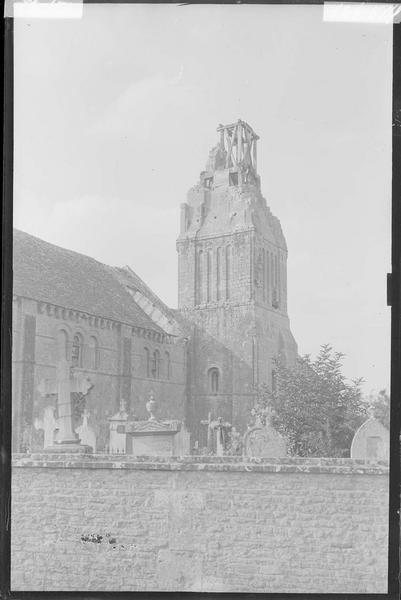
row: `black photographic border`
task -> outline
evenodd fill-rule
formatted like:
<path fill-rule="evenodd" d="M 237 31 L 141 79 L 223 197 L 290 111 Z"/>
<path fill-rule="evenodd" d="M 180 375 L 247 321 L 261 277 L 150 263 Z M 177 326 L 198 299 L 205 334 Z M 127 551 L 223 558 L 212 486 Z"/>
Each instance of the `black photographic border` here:
<path fill-rule="evenodd" d="M 150 600 L 171 597 L 188 600 L 217 599 L 224 597 L 235 600 L 267 598 L 277 600 L 283 598 L 290 600 L 309 598 L 348 599 L 360 598 L 364 600 L 382 599 L 395 600 L 400 597 L 400 476 L 401 330 L 401 90 L 401 23 L 393 23 L 392 165 L 392 272 L 387 275 L 387 289 L 388 303 L 391 307 L 391 381 L 390 390 L 391 402 L 390 443 L 390 480 L 388 566 L 388 594 L 346 594 L 268 593 L 264 594 L 247 593 L 155 592 L 14 592 L 10 590 L 11 506 L 11 342 L 12 320 L 12 271 L 13 197 L 13 52 L 14 34 L 13 19 L 7 16 L 3 21 L 4 59 L 3 80 L 4 84 L 3 103 L 3 181 L 2 208 L 1 335 L 0 359 L 1 363 L 0 430 L 0 486 L 0 598 L 5 600 L 50 598 L 67 599 L 99 598 L 103 599 L 112 597 Z M 203 2 L 184 2 L 180 4 L 255 4 L 304 5 L 322 5 L 324 1 L 312 0 L 302 0 L 227 1 L 215 2 L 207 0 Z M 143 3 L 132 0 L 83 0 L 84 4 Z M 365 0 L 364 4 L 388 4 L 390 9 L 392 4 L 381 0 Z M 383 272 L 383 286 L 386 286 L 386 274 Z M 171 3 L 155 1 L 151 4 Z"/>

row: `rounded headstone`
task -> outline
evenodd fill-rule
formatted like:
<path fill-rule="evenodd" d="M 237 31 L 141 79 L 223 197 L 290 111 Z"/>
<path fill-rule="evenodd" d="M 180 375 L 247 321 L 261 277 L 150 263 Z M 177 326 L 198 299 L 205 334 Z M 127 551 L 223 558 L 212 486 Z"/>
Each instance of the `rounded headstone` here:
<path fill-rule="evenodd" d="M 350 452 L 351 458 L 372 461 L 389 461 L 389 432 L 383 424 L 372 416 L 361 425 L 355 434 L 352 442 Z"/>
<path fill-rule="evenodd" d="M 244 437 L 244 455 L 248 457 L 255 457 L 274 458 L 285 457 L 287 454 L 287 447 L 284 439 L 274 428 L 269 425 L 265 426 L 257 426 L 247 431 Z"/>

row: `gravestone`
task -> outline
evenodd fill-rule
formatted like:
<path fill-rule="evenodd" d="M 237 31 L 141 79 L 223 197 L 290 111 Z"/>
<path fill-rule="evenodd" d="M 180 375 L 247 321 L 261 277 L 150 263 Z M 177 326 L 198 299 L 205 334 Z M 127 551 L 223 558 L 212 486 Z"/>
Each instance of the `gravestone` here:
<path fill-rule="evenodd" d="M 211 427 L 212 421 L 211 412 L 209 412 L 208 415 L 208 419 L 202 420 L 200 421 L 201 425 L 206 425 L 207 427 L 207 449 L 210 454 L 213 450 L 213 432 Z"/>
<path fill-rule="evenodd" d="M 85 396 L 93 386 L 89 379 L 79 372 L 72 368 L 66 359 L 60 360 L 57 366 L 57 372 L 56 381 L 43 379 L 37 388 L 42 396 L 57 394 L 58 431 L 53 445 L 47 447 L 46 451 L 65 452 L 90 452 L 90 448 L 80 443 L 79 439 L 73 428 L 73 415 L 71 397 L 71 393 L 79 393 Z"/>
<path fill-rule="evenodd" d="M 42 419 L 35 419 L 34 424 L 35 430 L 44 430 L 44 440 L 43 447 L 46 448 L 54 445 L 55 441 L 55 436 L 58 429 L 58 424 L 57 420 L 54 415 L 55 411 L 55 407 L 50 405 L 44 409 L 44 411 Z"/>
<path fill-rule="evenodd" d="M 125 429 L 121 427 L 128 421 L 128 413 L 126 409 L 126 401 L 121 398 L 119 411 L 109 419 L 110 425 L 109 452 L 113 454 L 126 454 L 126 434 Z"/>
<path fill-rule="evenodd" d="M 372 461 L 389 461 L 389 432 L 383 424 L 375 418 L 371 417 L 361 425 L 356 432 L 352 441 L 350 454 L 351 458 Z"/>
<path fill-rule="evenodd" d="M 90 414 L 88 410 L 84 408 L 83 417 L 83 421 L 81 425 L 75 429 L 78 435 L 80 440 L 80 444 L 86 446 L 91 447 L 94 452 L 96 449 L 96 436 L 94 430 L 89 426 L 88 421 Z"/>
<path fill-rule="evenodd" d="M 278 458 L 287 456 L 287 447 L 284 438 L 268 423 L 264 426 L 259 424 L 251 428 L 244 434 L 243 447 L 244 456 L 250 457 Z"/>
<path fill-rule="evenodd" d="M 210 411 L 207 420 L 201 420 L 201 425 L 207 425 L 207 447 L 208 453 L 212 454 L 215 450 L 216 456 L 224 456 L 228 440 L 228 432 L 232 430 L 232 426 L 229 422 L 224 422 L 222 417 L 219 417 L 213 421 Z"/>
<path fill-rule="evenodd" d="M 211 428 L 216 434 L 216 456 L 223 456 L 225 452 L 226 447 L 228 438 L 228 432 L 231 431 L 232 427 L 231 423 L 224 422 L 222 417 L 219 417 L 217 420 L 211 423 Z"/>

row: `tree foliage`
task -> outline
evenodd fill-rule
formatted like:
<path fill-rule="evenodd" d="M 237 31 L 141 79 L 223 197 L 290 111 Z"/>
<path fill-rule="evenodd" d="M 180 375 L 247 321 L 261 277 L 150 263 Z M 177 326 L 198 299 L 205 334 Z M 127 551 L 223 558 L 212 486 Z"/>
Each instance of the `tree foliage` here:
<path fill-rule="evenodd" d="M 379 391 L 379 393 L 375 395 L 371 395 L 368 400 L 369 406 L 369 412 L 378 420 L 388 429 L 390 428 L 390 399 L 389 395 L 385 389 Z"/>
<path fill-rule="evenodd" d="M 312 456 L 335 457 L 348 456 L 353 434 L 366 417 L 366 406 L 362 400 L 361 386 L 362 380 L 347 381 L 342 372 L 342 360 L 344 355 L 334 351 L 330 345 L 323 345 L 316 359 L 313 362 L 309 355 L 299 358 L 294 365 L 287 366 L 277 358 L 275 365 L 275 387 L 273 391 L 265 385 L 260 387 L 256 405 L 252 412 L 255 418 L 264 423 L 270 414 L 271 424 L 286 438 L 290 454 L 301 456 Z"/>

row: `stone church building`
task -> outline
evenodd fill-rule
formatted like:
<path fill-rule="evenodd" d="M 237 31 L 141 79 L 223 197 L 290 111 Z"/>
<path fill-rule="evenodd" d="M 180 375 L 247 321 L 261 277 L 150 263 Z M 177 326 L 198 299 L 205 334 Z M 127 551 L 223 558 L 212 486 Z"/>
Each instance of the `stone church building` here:
<path fill-rule="evenodd" d="M 109 420 L 124 398 L 131 415 L 146 419 L 145 403 L 151 391 L 158 398 L 160 418 L 182 419 L 191 433 L 191 443 L 206 446 L 206 427 L 201 423 L 211 413 L 213 418 L 222 417 L 243 432 L 246 428 L 258 384 L 265 383 L 274 387 L 274 358 L 278 356 L 290 363 L 296 359 L 297 346 L 291 333 L 287 311 L 287 247 L 279 221 L 271 212 L 262 195 L 257 170 L 257 135 L 246 122 L 238 122 L 218 128 L 219 139 L 198 182 L 188 193 L 187 202 L 181 205 L 180 232 L 177 243 L 179 273 L 178 284 L 178 309 L 168 308 L 129 267 L 117 268 L 105 265 L 89 257 L 53 245 L 18 230 L 14 230 L 13 342 L 13 446 L 15 451 L 43 448 L 43 413 L 50 402 L 56 406 L 56 396 L 42 396 L 38 389 L 42 380 L 55 378 L 57 362 L 63 358 L 89 378 L 93 386 L 85 400 L 91 426 L 96 431 L 96 451 L 108 451 Z M 79 398 L 74 398 L 78 425 L 80 416 Z"/>

